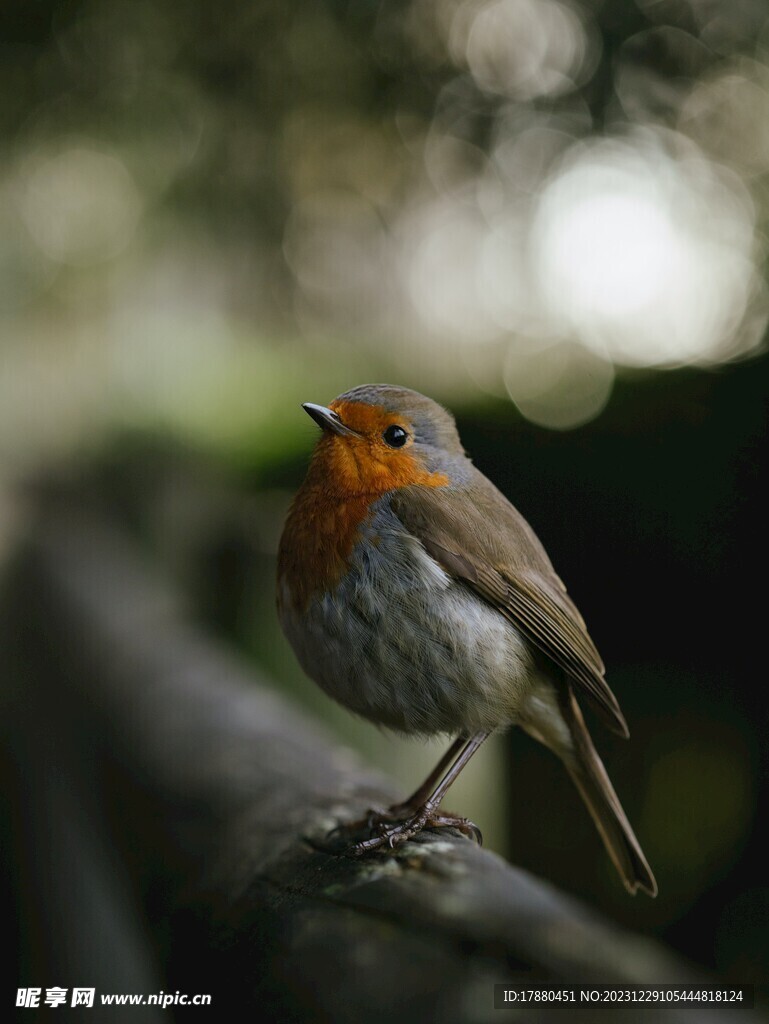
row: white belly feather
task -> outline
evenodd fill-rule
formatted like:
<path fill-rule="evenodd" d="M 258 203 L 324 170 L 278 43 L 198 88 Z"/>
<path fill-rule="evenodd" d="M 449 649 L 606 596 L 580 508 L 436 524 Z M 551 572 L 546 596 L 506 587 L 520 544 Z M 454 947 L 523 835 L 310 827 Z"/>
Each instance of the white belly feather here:
<path fill-rule="evenodd" d="M 280 603 L 283 627 L 305 671 L 333 698 L 351 710 L 378 723 L 400 731 L 421 734 L 471 732 L 494 729 L 517 721 L 527 694 L 538 682 L 532 659 L 525 640 L 508 620 L 464 586 L 450 578 L 417 540 L 392 525 L 387 512 L 372 523 L 378 544 L 360 543 L 353 552 L 348 573 L 333 592 L 316 597 L 302 613 L 294 611 L 286 593 Z"/>

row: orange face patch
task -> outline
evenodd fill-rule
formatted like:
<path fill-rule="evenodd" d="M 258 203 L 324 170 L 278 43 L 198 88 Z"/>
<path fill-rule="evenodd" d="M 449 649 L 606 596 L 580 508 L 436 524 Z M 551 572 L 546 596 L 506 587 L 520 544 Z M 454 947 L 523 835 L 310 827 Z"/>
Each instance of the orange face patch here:
<path fill-rule="evenodd" d="M 321 439 L 314 457 L 321 460 L 330 474 L 348 494 L 363 494 L 380 495 L 394 489 L 415 484 L 434 487 L 447 485 L 449 481 L 445 474 L 429 472 L 411 452 L 412 441 L 412 425 L 403 416 L 383 408 L 359 402 L 334 401 L 330 406 L 346 426 L 360 434 L 361 438 L 328 434 Z M 397 449 L 390 447 L 383 439 L 384 431 L 393 424 L 403 427 L 410 435 L 405 445 Z"/>
<path fill-rule="evenodd" d="M 318 442 L 307 477 L 290 510 L 279 556 L 279 572 L 287 584 L 295 607 L 304 607 L 312 595 L 330 589 L 341 576 L 372 503 L 389 491 L 412 485 L 439 487 L 448 485 L 449 479 L 445 474 L 429 471 L 413 453 L 411 438 L 399 450 L 388 446 L 382 436 L 387 427 L 397 423 L 411 434 L 411 424 L 403 417 L 377 406 L 356 402 L 336 401 L 329 406 L 345 424 L 362 436 L 345 436 L 324 432 Z"/>
<path fill-rule="evenodd" d="M 411 431 L 411 425 L 406 418 L 399 414 L 387 410 L 383 407 L 355 401 L 334 400 L 329 407 L 339 416 L 343 423 L 352 429 L 372 439 L 381 440 L 381 436 L 387 427 L 394 424 L 400 425 Z"/>

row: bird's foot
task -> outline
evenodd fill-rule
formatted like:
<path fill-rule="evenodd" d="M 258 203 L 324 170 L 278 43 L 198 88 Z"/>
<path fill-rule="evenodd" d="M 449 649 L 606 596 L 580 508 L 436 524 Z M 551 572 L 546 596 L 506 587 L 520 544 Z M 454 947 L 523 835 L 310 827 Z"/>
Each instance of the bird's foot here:
<path fill-rule="evenodd" d="M 370 808 L 363 817 L 347 822 L 341 822 L 329 831 L 326 838 L 332 840 L 343 835 L 352 836 L 364 832 L 369 833 L 382 828 L 389 823 L 397 823 L 402 822 L 418 813 L 421 808 L 405 802 L 392 805 L 388 808 Z"/>
<path fill-rule="evenodd" d="M 371 832 L 384 828 L 388 824 L 401 823 L 417 816 L 423 808 L 407 802 L 401 802 L 384 809 L 369 809 L 365 822 L 367 830 Z"/>
<path fill-rule="evenodd" d="M 341 821 L 327 833 L 326 839 L 334 841 L 341 837 L 354 835 L 366 831 L 370 831 L 375 827 L 375 823 L 388 817 L 393 809 L 370 808 L 363 817 L 349 821 Z M 390 820 L 398 820 L 396 817 Z"/>
<path fill-rule="evenodd" d="M 425 828 L 442 828 L 449 827 L 457 829 L 482 846 L 481 830 L 468 819 L 448 814 L 441 814 L 425 806 L 416 810 L 408 805 L 397 805 L 382 813 L 373 813 L 368 816 L 367 826 L 370 833 L 369 837 L 354 843 L 347 852 L 356 855 L 361 855 L 385 847 L 391 849 L 412 838 Z M 409 815 L 400 821 L 394 812 L 405 809 Z"/>
<path fill-rule="evenodd" d="M 349 821 L 341 821 L 333 828 L 327 832 L 323 840 L 314 839 L 312 843 L 316 848 L 325 852 L 336 854 L 346 853 L 356 846 L 358 837 L 363 836 L 369 837 L 376 827 L 381 827 L 384 822 L 397 822 L 414 813 L 415 808 L 406 804 L 397 804 L 387 808 L 370 808 L 362 817 Z"/>

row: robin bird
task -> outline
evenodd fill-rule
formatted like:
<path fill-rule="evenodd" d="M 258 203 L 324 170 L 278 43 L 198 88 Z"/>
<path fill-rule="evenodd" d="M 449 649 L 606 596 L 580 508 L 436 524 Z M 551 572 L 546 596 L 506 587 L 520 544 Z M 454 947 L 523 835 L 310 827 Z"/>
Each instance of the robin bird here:
<path fill-rule="evenodd" d="M 626 738 L 629 732 L 617 700 L 605 681 L 603 663 L 545 550 L 525 519 L 464 453 L 452 415 L 431 399 L 404 387 L 378 384 L 355 387 L 324 407 L 309 403 L 302 407 L 322 429 L 304 482 L 290 507 L 280 544 L 278 563 L 278 614 L 284 631 L 306 673 L 340 704 L 378 725 L 414 736 L 451 735 L 456 739 L 434 771 L 407 801 L 368 817 L 368 837 L 351 846 L 355 853 L 394 846 L 427 827 L 452 826 L 481 837 L 473 823 L 438 810 L 445 792 L 490 733 L 516 724 L 559 756 L 583 798 L 627 890 L 657 895 L 656 882 L 591 739 L 577 699 L 583 699 L 610 729 Z"/>

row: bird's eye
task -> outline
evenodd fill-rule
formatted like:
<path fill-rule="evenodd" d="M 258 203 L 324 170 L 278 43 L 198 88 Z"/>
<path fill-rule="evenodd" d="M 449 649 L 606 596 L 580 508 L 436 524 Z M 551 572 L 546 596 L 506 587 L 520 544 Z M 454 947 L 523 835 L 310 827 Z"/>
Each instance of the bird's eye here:
<path fill-rule="evenodd" d="M 393 423 L 383 433 L 383 439 L 387 445 L 393 448 L 400 448 L 404 446 L 407 441 L 409 436 L 406 430 L 402 427 Z"/>

